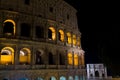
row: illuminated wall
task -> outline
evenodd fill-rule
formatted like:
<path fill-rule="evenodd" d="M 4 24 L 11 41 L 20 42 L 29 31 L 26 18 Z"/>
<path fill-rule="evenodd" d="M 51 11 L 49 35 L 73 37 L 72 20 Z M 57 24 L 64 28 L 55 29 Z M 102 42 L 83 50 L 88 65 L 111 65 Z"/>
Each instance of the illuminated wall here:
<path fill-rule="evenodd" d="M 60 41 L 64 41 L 64 34 L 63 30 L 59 30 L 59 39 Z"/>
<path fill-rule="evenodd" d="M 73 65 L 73 58 L 72 53 L 68 53 L 68 63 L 69 65 Z"/>
<path fill-rule="evenodd" d="M 49 31 L 48 35 L 50 39 L 55 40 L 56 38 L 56 32 L 54 28 L 55 27 L 49 27 Z"/>
<path fill-rule="evenodd" d="M 73 35 L 73 45 L 76 45 L 77 42 L 76 35 Z"/>
<path fill-rule="evenodd" d="M 77 66 L 78 64 L 78 54 L 74 54 L 74 65 Z"/>
<path fill-rule="evenodd" d="M 28 48 L 24 48 L 20 50 L 20 54 L 19 57 L 20 64 L 30 64 L 31 60 L 31 55 L 30 57 L 31 53 L 31 52 Z"/>
<path fill-rule="evenodd" d="M 67 43 L 70 44 L 72 43 L 71 33 L 69 31 L 67 34 Z"/>
<path fill-rule="evenodd" d="M 10 47 L 4 47 L 1 51 L 0 57 L 1 61 L 0 59 L 1 63 L 1 64 L 5 64 L 6 65 L 10 64 L 14 64 L 14 49 Z"/>

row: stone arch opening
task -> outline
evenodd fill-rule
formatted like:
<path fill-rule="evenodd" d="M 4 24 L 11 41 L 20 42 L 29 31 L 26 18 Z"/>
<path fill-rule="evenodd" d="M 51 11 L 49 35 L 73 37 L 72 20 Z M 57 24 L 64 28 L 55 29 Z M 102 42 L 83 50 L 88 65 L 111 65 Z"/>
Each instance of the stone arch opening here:
<path fill-rule="evenodd" d="M 95 77 L 99 77 L 99 72 L 97 71 L 95 71 Z"/>
<path fill-rule="evenodd" d="M 90 74 L 90 77 L 93 77 L 93 74 Z"/>
<path fill-rule="evenodd" d="M 42 58 L 43 52 L 42 50 L 37 50 L 36 53 L 36 64 L 38 64 L 39 65 L 44 63 Z"/>
<path fill-rule="evenodd" d="M 43 78 L 39 77 L 36 79 L 34 80 L 45 80 Z"/>
<path fill-rule="evenodd" d="M 0 57 L 1 61 L 1 64 L 5 64 L 6 65 L 10 64 L 14 64 L 14 49 L 11 47 L 4 47 L 1 51 L 1 55 L 0 53 L 1 59 Z"/>
<path fill-rule="evenodd" d="M 73 64 L 73 58 L 72 53 L 68 53 L 68 64 L 71 65 Z"/>
<path fill-rule="evenodd" d="M 75 80 L 79 80 L 79 76 L 77 74 L 75 77 Z"/>
<path fill-rule="evenodd" d="M 54 57 L 52 53 L 50 51 L 49 54 L 49 63 L 50 65 L 54 65 L 55 64 L 54 61 Z"/>
<path fill-rule="evenodd" d="M 55 40 L 56 36 L 56 33 L 54 27 L 49 27 L 48 32 L 48 38 L 54 40 Z"/>
<path fill-rule="evenodd" d="M 30 49 L 26 48 L 23 48 L 20 50 L 19 59 L 20 64 L 30 64 L 31 58 L 31 53 Z"/>
<path fill-rule="evenodd" d="M 35 34 L 37 38 L 44 38 L 44 28 L 40 26 L 36 26 L 35 30 Z"/>
<path fill-rule="evenodd" d="M 64 34 L 63 30 L 59 30 L 58 37 L 58 38 L 60 41 L 64 41 Z"/>
<path fill-rule="evenodd" d="M 60 80 L 66 80 L 66 77 L 62 76 L 61 75 Z"/>
<path fill-rule="evenodd" d="M 27 78 L 21 78 L 18 80 L 30 80 Z"/>
<path fill-rule="evenodd" d="M 78 54 L 74 54 L 74 65 L 77 66 L 78 66 Z"/>
<path fill-rule="evenodd" d="M 105 75 L 106 74 L 102 73 L 102 77 L 105 77 Z"/>
<path fill-rule="evenodd" d="M 59 64 L 61 65 L 65 65 L 65 56 L 60 53 L 59 56 Z"/>
<path fill-rule="evenodd" d="M 72 41 L 71 34 L 69 31 L 67 34 L 67 43 L 69 44 L 73 43 L 72 42 L 71 39 Z"/>
<path fill-rule="evenodd" d="M 31 33 L 31 28 L 30 24 L 26 23 L 21 23 L 21 33 L 20 31 L 21 35 L 21 36 L 26 37 L 30 37 Z"/>
<path fill-rule="evenodd" d="M 57 79 L 53 76 L 51 76 L 49 80 L 55 80 Z"/>
<path fill-rule="evenodd" d="M 3 34 L 4 34 L 8 36 L 13 35 L 15 35 L 15 30 L 16 26 L 14 21 L 10 19 L 6 20 L 5 19 L 3 26 Z"/>
<path fill-rule="evenodd" d="M 74 77 L 70 76 L 69 75 L 68 80 L 73 80 L 73 78 Z"/>
<path fill-rule="evenodd" d="M 77 41 L 76 36 L 77 35 L 73 35 L 73 45 L 77 46 L 76 45 Z"/>

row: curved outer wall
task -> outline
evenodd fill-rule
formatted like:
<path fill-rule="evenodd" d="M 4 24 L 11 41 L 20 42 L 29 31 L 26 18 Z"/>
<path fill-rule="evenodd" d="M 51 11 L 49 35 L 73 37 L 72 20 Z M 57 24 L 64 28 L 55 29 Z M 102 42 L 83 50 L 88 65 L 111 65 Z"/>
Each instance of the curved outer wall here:
<path fill-rule="evenodd" d="M 75 9 L 64 1 L 60 0 L 10 0 L 12 1 L 6 0 L 0 0 L 0 79 L 3 80 L 22 80 L 23 78 L 27 80 L 41 80 L 41 78 L 45 80 L 57 80 L 81 80 L 85 77 L 84 58 L 84 51 L 82 50 L 80 41 L 81 35 L 78 28 L 76 12 L 77 12 Z M 70 54 L 71 56 L 68 55 Z M 74 56 L 76 55 L 77 57 Z"/>

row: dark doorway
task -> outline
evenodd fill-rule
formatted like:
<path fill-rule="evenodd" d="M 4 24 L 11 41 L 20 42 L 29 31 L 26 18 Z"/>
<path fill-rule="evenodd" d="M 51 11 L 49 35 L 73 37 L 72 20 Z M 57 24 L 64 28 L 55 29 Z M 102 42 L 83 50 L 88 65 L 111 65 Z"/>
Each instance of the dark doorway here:
<path fill-rule="evenodd" d="M 6 34 L 13 35 L 14 33 L 14 26 L 12 22 L 5 22 L 3 28 L 3 33 Z"/>
<path fill-rule="evenodd" d="M 95 71 L 95 77 L 99 77 L 99 72 L 97 71 Z"/>
<path fill-rule="evenodd" d="M 53 58 L 53 54 L 51 53 L 49 53 L 49 64 L 52 65 L 54 64 Z"/>
<path fill-rule="evenodd" d="M 38 51 L 36 53 L 36 64 L 43 64 L 42 60 L 41 53 L 42 52 Z"/>

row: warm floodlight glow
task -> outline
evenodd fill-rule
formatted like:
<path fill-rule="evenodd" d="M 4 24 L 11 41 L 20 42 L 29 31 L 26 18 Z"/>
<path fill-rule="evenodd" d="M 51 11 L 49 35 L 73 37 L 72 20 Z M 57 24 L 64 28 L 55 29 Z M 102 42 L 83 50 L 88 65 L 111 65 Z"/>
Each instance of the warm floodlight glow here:
<path fill-rule="evenodd" d="M 59 30 L 60 36 L 60 40 L 63 41 L 64 41 L 64 34 L 63 30 Z"/>
<path fill-rule="evenodd" d="M 23 64 L 30 63 L 31 59 L 30 55 L 31 53 L 30 49 L 26 48 L 24 48 L 20 50 L 19 60 L 21 64 Z"/>
<path fill-rule="evenodd" d="M 53 27 L 49 27 L 50 31 L 51 29 L 52 35 L 52 40 L 55 40 L 56 36 L 56 33 L 54 28 Z"/>
<path fill-rule="evenodd" d="M 73 43 L 71 41 L 71 33 L 69 31 L 67 34 L 67 40 L 68 44 L 69 44 Z"/>
<path fill-rule="evenodd" d="M 74 54 L 74 65 L 78 65 L 78 54 Z"/>
<path fill-rule="evenodd" d="M 76 40 L 76 35 L 73 35 L 73 45 L 76 45 L 77 41 Z"/>
<path fill-rule="evenodd" d="M 68 64 L 70 65 L 74 64 L 73 63 L 72 53 L 68 53 Z"/>
<path fill-rule="evenodd" d="M 0 59 L 1 63 L 1 64 L 5 64 L 6 65 L 10 64 L 14 64 L 14 49 L 10 47 L 4 47 L 1 51 L 1 55 L 0 53 L 1 57 Z"/>

